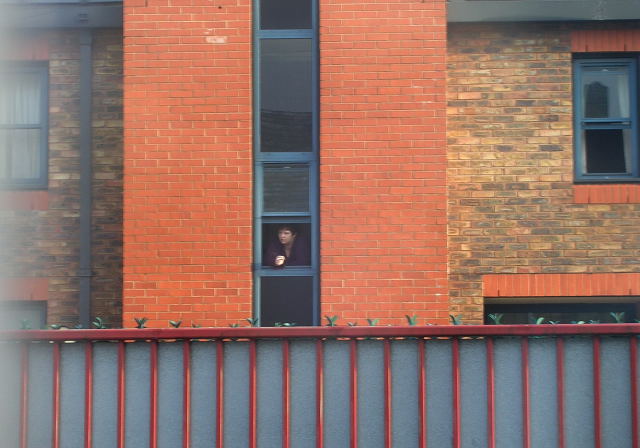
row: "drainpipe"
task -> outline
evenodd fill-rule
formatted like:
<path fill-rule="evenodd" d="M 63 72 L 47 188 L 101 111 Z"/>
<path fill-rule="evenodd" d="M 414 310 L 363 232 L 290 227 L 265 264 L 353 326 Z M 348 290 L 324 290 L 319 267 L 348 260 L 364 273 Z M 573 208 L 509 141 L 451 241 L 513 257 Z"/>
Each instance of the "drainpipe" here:
<path fill-rule="evenodd" d="M 92 206 L 92 106 L 92 33 L 90 29 L 80 29 L 80 134 L 79 138 L 80 144 L 80 210 L 79 222 L 80 230 L 79 279 L 79 302 L 78 306 L 79 320 L 82 328 L 89 328 L 91 313 L 91 279 L 92 275 L 91 262 L 91 228 Z"/>

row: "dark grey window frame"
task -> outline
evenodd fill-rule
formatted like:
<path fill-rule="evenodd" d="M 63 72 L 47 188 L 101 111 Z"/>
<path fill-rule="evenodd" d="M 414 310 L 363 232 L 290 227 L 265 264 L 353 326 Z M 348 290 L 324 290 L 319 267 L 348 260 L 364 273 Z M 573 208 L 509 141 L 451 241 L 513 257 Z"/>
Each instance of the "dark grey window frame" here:
<path fill-rule="evenodd" d="M 253 127 L 254 186 L 253 261 L 254 294 L 253 309 L 254 318 L 260 318 L 262 305 L 261 295 L 262 277 L 307 277 L 312 279 L 312 307 L 311 325 L 320 325 L 319 218 L 319 59 L 318 36 L 318 0 L 311 0 L 311 27 L 307 29 L 260 29 L 260 0 L 254 0 L 253 19 L 254 39 L 253 54 L 253 108 L 254 112 Z M 300 152 L 262 152 L 261 147 L 261 116 L 260 43 L 267 39 L 309 39 L 311 43 L 311 108 L 311 150 Z M 281 164 L 304 165 L 309 166 L 309 210 L 305 212 L 286 212 L 266 211 L 263 204 L 264 190 L 264 168 Z M 262 265 L 263 254 L 267 241 L 263 241 L 263 229 L 265 224 L 289 224 L 303 226 L 308 226 L 311 257 L 311 266 L 287 266 L 284 270 Z"/>
<path fill-rule="evenodd" d="M 574 170 L 576 183 L 607 183 L 640 182 L 640 151 L 638 113 L 638 56 L 633 54 L 587 54 L 585 55 L 576 55 L 573 62 L 573 87 L 574 141 Z M 592 118 L 584 117 L 582 112 L 584 96 L 581 90 L 583 72 L 586 68 L 627 67 L 629 75 L 629 101 L 630 117 Z M 583 132 L 588 130 L 629 130 L 631 152 L 629 173 L 588 173 L 582 166 L 587 157 L 584 153 L 584 137 Z"/>
<path fill-rule="evenodd" d="M 41 84 L 40 95 L 40 118 L 39 123 L 34 123 L 27 126 L 17 126 L 0 123 L 0 129 L 17 129 L 19 128 L 40 129 L 40 139 L 39 150 L 40 156 L 37 176 L 29 179 L 12 179 L 10 171 L 7 178 L 0 180 L 0 188 L 7 189 L 46 189 L 48 186 L 48 132 L 49 128 L 48 115 L 48 94 L 49 90 L 48 79 L 48 63 L 40 61 L 2 61 L 0 64 L 0 72 L 4 73 L 23 74 L 29 73 L 38 75 Z M 7 169 L 10 170 L 10 163 Z"/>

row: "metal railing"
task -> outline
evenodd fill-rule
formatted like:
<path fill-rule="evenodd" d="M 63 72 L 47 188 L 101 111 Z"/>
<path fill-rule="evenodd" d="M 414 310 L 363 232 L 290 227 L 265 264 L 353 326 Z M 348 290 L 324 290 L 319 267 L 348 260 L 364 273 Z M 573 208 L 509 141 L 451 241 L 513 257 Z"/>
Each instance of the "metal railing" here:
<path fill-rule="evenodd" d="M 581 325 L 378 327 L 330 327 L 19 331 L 0 333 L 0 379 L 2 447 L 11 448 L 269 447 L 399 447 L 509 447 L 584 447 L 638 448 L 638 349 L 640 330 L 639 324 Z"/>

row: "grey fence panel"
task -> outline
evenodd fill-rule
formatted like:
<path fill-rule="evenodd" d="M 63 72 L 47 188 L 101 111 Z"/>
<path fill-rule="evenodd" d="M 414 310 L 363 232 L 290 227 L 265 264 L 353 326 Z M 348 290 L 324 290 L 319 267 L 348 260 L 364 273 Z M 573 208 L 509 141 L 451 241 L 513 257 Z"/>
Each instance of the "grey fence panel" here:
<path fill-rule="evenodd" d="M 181 446 L 182 438 L 184 390 L 183 346 L 185 342 L 158 343 L 158 448 L 175 448 Z"/>
<path fill-rule="evenodd" d="M 460 340 L 460 347 L 461 404 L 461 439 L 463 447 L 484 447 L 487 442 L 487 375 L 486 340 Z"/>
<path fill-rule="evenodd" d="M 60 419 L 59 423 L 60 435 L 60 446 L 67 448 L 82 448 L 84 444 L 84 426 L 85 374 L 85 343 L 61 344 L 60 353 Z"/>
<path fill-rule="evenodd" d="M 191 440 L 193 448 L 214 447 L 217 430 L 216 412 L 217 398 L 217 358 L 215 342 L 192 342 L 191 385 Z"/>
<path fill-rule="evenodd" d="M 316 393 L 316 344 L 312 341 L 292 341 L 290 347 L 290 360 L 291 378 L 290 387 L 291 395 L 290 410 L 291 420 L 290 424 L 291 438 L 291 446 L 297 448 L 314 448 L 316 441 L 316 408 L 317 404 Z"/>
<path fill-rule="evenodd" d="M 419 424 L 420 420 L 419 398 L 418 394 L 419 386 L 419 376 L 418 355 L 419 345 L 417 341 L 404 340 L 402 341 L 392 341 L 391 345 L 392 351 L 391 364 L 392 382 L 391 386 L 393 395 L 392 406 L 392 446 L 397 447 L 414 447 L 418 446 L 420 430 Z"/>
<path fill-rule="evenodd" d="M 349 430 L 350 408 L 350 343 L 345 341 L 326 341 L 324 345 L 324 401 L 325 405 L 324 412 L 324 434 L 325 448 L 340 448 L 349 446 L 350 434 Z"/>
<path fill-rule="evenodd" d="M 118 344 L 103 342 L 96 342 L 93 347 L 93 404 L 93 430 L 92 434 L 93 448 L 112 448 L 117 446 L 117 416 L 118 394 Z"/>
<path fill-rule="evenodd" d="M 29 376 L 28 407 L 29 411 L 28 420 L 28 448 L 44 448 L 51 447 L 52 433 L 52 414 L 53 384 L 52 379 L 53 367 L 52 358 L 53 344 L 42 342 L 31 345 L 29 353 Z"/>
<path fill-rule="evenodd" d="M 601 338 L 601 402 L 602 410 L 601 414 L 602 444 L 604 448 L 628 448 L 632 447 L 631 432 L 631 403 L 630 399 L 631 387 L 630 382 L 624 380 L 630 378 L 629 345 L 628 339 L 612 338 Z"/>
<path fill-rule="evenodd" d="M 593 402 L 594 398 L 593 387 L 593 357 L 592 338 L 575 337 L 577 338 L 566 338 L 564 343 L 565 351 L 564 383 L 565 399 L 565 440 L 567 448 L 589 448 L 595 446 L 594 431 L 594 413 Z"/>
<path fill-rule="evenodd" d="M 126 380 L 125 393 L 126 397 L 125 412 L 126 417 L 125 426 L 125 439 L 127 447 L 138 447 L 149 446 L 150 426 L 150 356 L 150 344 L 145 342 L 137 342 L 126 345 Z"/>
<path fill-rule="evenodd" d="M 358 373 L 358 399 L 358 438 L 359 446 L 370 448 L 383 447 L 384 443 L 384 370 L 383 366 L 384 350 L 382 341 L 358 341 Z"/>
<path fill-rule="evenodd" d="M 504 338 L 495 340 L 494 348 L 495 370 L 495 398 L 496 420 L 496 448 L 511 448 L 523 445 L 522 379 L 521 358 L 521 343 L 520 338 Z"/>
<path fill-rule="evenodd" d="M 16 447 L 19 445 L 20 415 L 16 412 L 20 407 L 21 379 L 20 373 L 21 369 L 21 344 L 10 342 L 0 342 L 0 398 L 0 432 L 3 442 L 9 447 Z"/>
<path fill-rule="evenodd" d="M 224 381 L 224 447 L 239 447 L 248 446 L 249 440 L 249 378 L 249 342 L 225 342 L 224 359 L 225 372 Z"/>
<path fill-rule="evenodd" d="M 283 392 L 282 386 L 283 378 L 283 367 L 282 342 L 278 340 L 257 341 L 257 388 L 258 448 L 264 448 L 282 446 L 283 410 L 282 406 Z"/>
<path fill-rule="evenodd" d="M 453 408 L 452 369 L 452 340 L 427 340 L 425 352 L 426 374 L 427 431 L 427 446 L 432 447 L 452 447 L 452 436 L 453 432 L 452 419 Z"/>
<path fill-rule="evenodd" d="M 555 338 L 531 338 L 529 342 L 529 378 L 530 382 L 529 389 L 530 411 L 530 438 L 532 447 L 555 447 L 558 442 L 557 384 L 556 383 L 557 374 L 556 351 L 555 346 L 556 342 Z"/>

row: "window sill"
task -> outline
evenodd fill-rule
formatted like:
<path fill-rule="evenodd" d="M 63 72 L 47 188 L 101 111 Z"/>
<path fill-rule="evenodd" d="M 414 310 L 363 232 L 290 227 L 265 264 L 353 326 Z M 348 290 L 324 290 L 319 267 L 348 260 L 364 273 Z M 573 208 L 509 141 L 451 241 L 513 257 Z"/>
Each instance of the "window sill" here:
<path fill-rule="evenodd" d="M 0 208 L 7 210 L 40 210 L 38 211 L 48 210 L 49 206 L 49 195 L 48 191 L 38 190 L 31 190 L 14 191 L 8 190 L 6 191 L 0 191 Z"/>
<path fill-rule="evenodd" d="M 583 184 L 583 185 L 573 185 L 573 202 L 577 204 L 593 204 L 640 203 L 640 184 Z"/>

